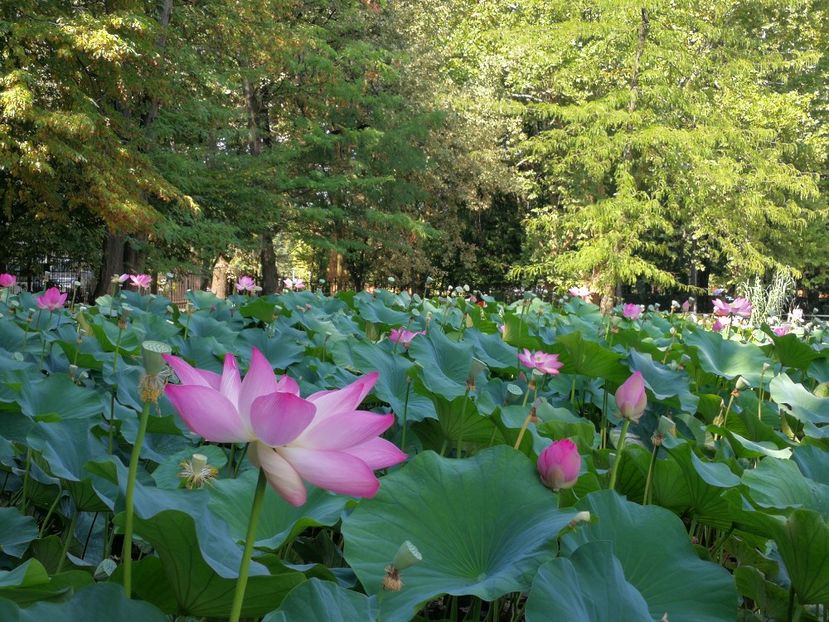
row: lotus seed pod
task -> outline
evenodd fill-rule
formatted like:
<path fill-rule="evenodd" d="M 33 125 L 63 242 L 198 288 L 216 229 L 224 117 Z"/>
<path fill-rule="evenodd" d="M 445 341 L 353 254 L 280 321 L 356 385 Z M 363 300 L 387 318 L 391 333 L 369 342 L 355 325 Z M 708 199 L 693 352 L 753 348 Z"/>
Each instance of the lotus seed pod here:
<path fill-rule="evenodd" d="M 163 355 L 172 353 L 172 349 L 167 343 L 156 341 L 144 341 L 142 344 L 142 355 L 144 367 L 146 374 L 156 376 L 164 370 L 166 365 Z"/>
<path fill-rule="evenodd" d="M 422 561 L 422 556 L 418 549 L 410 541 L 406 540 L 400 546 L 392 562 L 392 566 L 399 571 L 401 571 Z"/>

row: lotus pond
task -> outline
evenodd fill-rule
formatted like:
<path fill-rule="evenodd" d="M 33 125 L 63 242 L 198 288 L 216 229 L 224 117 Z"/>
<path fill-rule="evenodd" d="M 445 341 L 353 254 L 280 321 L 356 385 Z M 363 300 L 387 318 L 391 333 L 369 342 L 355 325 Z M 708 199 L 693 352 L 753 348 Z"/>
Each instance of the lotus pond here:
<path fill-rule="evenodd" d="M 164 298 L 126 290 L 87 307 L 39 309 L 34 295 L 4 291 L 0 303 L 0 620 L 41 621 L 59 615 L 62 622 L 263 619 L 269 622 L 301 621 L 518 620 L 714 622 L 740 620 L 829 620 L 829 335 L 819 322 L 779 335 L 768 326 L 735 325 L 718 333 L 689 313 L 600 314 L 598 307 L 574 297 L 559 306 L 533 299 L 506 305 L 493 300 L 425 299 L 387 291 L 329 296 L 311 292 L 219 298 L 193 291 L 184 310 Z M 630 378 L 639 378 L 645 392 L 624 400 Z"/>

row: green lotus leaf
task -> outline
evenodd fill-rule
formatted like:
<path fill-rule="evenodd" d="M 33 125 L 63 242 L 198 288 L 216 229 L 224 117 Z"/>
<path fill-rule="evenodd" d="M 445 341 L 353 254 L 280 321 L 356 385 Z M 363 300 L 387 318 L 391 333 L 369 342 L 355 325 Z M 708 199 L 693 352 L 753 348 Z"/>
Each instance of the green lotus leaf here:
<path fill-rule="evenodd" d="M 627 581 L 621 564 L 613 553 L 613 545 L 609 542 L 588 542 L 577 548 L 569 558 L 557 558 L 545 564 L 540 568 L 528 597 L 526 608 L 526 622 L 545 622 L 549 620 L 566 620 L 570 622 L 603 622 L 608 620 L 637 622 L 651 619 L 647 603 L 637 589 Z"/>
<path fill-rule="evenodd" d="M 408 621 L 423 603 L 442 594 L 471 595 L 490 600 L 511 592 L 528 590 L 534 575 L 540 565 L 551 558 L 553 549 L 547 546 L 571 519 L 574 512 L 556 509 L 556 496 L 540 483 L 535 467 L 522 453 L 500 445 L 463 460 L 443 458 L 432 452 L 423 452 L 402 468 L 383 478 L 380 490 L 375 498 L 364 500 L 343 522 L 345 557 L 370 595 L 379 592 L 386 569 L 401 544 L 407 540 L 420 550 L 422 561 L 400 573 L 404 587 L 401 591 L 384 593 L 380 607 L 384 622 Z"/>
<path fill-rule="evenodd" d="M 584 544 L 590 542 L 609 542 L 624 573 L 625 580 L 637 590 L 648 606 L 651 619 L 658 620 L 664 617 L 672 622 L 733 622 L 737 612 L 737 595 L 733 578 L 728 571 L 716 564 L 699 559 L 679 518 L 664 508 L 653 506 L 642 506 L 628 501 L 611 491 L 600 491 L 589 494 L 576 505 L 579 509 L 589 511 L 597 520 L 588 524 L 584 524 L 562 538 L 562 555 L 571 556 Z M 623 591 L 624 602 L 630 602 L 627 592 Z"/>
<path fill-rule="evenodd" d="M 336 584 L 314 578 L 299 585 L 288 594 L 279 609 L 266 615 L 262 622 L 305 622 L 311 620 L 330 622 L 373 622 L 376 618 L 376 606 L 371 599 L 360 593 L 342 588 Z"/>

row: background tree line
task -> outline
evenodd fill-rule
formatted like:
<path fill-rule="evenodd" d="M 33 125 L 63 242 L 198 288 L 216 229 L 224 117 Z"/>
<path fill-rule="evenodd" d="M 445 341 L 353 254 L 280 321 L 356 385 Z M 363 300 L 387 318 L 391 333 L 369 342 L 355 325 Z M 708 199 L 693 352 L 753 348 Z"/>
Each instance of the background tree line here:
<path fill-rule="evenodd" d="M 249 0 L 18 0 L 0 3 L 0 266 L 37 271 L 47 256 L 68 255 L 97 267 L 100 294 L 113 274 L 125 271 L 196 271 L 211 277 L 218 292 L 229 274 L 256 272 L 266 292 L 276 290 L 278 277 L 298 268 L 343 287 L 359 287 L 394 275 L 402 285 L 421 286 L 428 274 L 444 284 L 468 282 L 484 289 L 543 283 L 557 287 L 579 281 L 609 293 L 622 284 L 706 287 L 712 275 L 723 284 L 779 269 L 794 270 L 806 286 L 818 288 L 827 282 L 826 218 L 829 4 L 824 0 L 647 0 Z"/>

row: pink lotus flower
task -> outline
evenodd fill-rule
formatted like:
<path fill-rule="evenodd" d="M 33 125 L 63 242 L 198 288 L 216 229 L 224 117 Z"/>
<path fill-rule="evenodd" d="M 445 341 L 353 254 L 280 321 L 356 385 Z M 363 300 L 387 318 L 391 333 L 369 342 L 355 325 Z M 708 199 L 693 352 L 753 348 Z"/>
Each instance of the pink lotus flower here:
<path fill-rule="evenodd" d="M 182 384 L 166 386 L 165 393 L 190 430 L 211 442 L 251 442 L 248 457 L 252 463 L 262 468 L 272 488 L 294 506 L 302 506 L 308 498 L 303 479 L 319 487 L 336 493 L 359 497 L 372 497 L 377 491 L 380 483 L 372 471 L 401 463 L 407 457 L 394 445 L 378 436 L 394 423 L 394 414 L 382 415 L 356 409 L 379 378 L 377 372 L 368 374 L 339 390 L 317 392 L 305 399 L 299 396 L 299 385 L 287 375 L 276 378 L 269 363 L 257 349 L 253 347 L 250 367 L 243 381 L 232 353 L 225 356 L 223 375 L 193 368 L 181 358 L 169 355 L 165 357 Z"/>
<path fill-rule="evenodd" d="M 714 309 L 714 315 L 723 316 L 735 315 L 746 318 L 750 317 L 752 310 L 752 305 L 746 298 L 737 298 L 730 304 L 729 304 L 720 299 L 716 299 L 713 301 Z"/>
<path fill-rule="evenodd" d="M 681 309 L 683 313 L 688 313 L 690 310 L 691 306 L 691 302 L 690 300 L 686 300 L 681 304 Z"/>
<path fill-rule="evenodd" d="M 117 280 L 119 284 L 123 284 L 129 280 L 130 280 L 131 276 L 127 273 L 124 273 L 119 276 L 118 276 Z"/>
<path fill-rule="evenodd" d="M 247 276 L 241 276 L 235 285 L 237 291 L 242 292 L 254 292 L 256 287 L 255 281 L 251 277 Z"/>
<path fill-rule="evenodd" d="M 402 327 L 393 329 L 389 332 L 388 339 L 394 343 L 401 344 L 406 348 L 408 348 L 414 338 L 418 335 L 426 335 L 426 330 L 418 331 L 410 331 Z"/>
<path fill-rule="evenodd" d="M 641 315 L 641 309 L 639 305 L 628 303 L 630 304 L 624 304 L 622 312 L 624 317 L 631 320 L 637 320 Z"/>
<path fill-rule="evenodd" d="M 0 287 L 9 288 L 15 286 L 17 281 L 16 276 L 8 273 L 0 274 Z"/>
<path fill-rule="evenodd" d="M 132 284 L 141 289 L 147 289 L 151 286 L 152 278 L 149 274 L 141 274 L 139 275 L 130 275 L 129 278 Z"/>
<path fill-rule="evenodd" d="M 725 326 L 720 320 L 721 319 L 717 319 L 714 323 L 711 328 L 714 332 L 718 332 L 722 331 Z"/>
<path fill-rule="evenodd" d="M 67 293 L 61 294 L 58 288 L 54 287 L 48 289 L 40 296 L 36 297 L 36 303 L 38 308 L 51 311 L 54 311 L 63 307 L 68 295 Z"/>
<path fill-rule="evenodd" d="M 785 324 L 774 327 L 772 330 L 775 335 L 780 337 L 784 336 L 790 332 L 791 328 L 790 324 Z"/>
<path fill-rule="evenodd" d="M 644 379 L 640 371 L 636 371 L 621 385 L 615 394 L 616 402 L 622 417 L 630 420 L 635 423 L 639 421 L 645 409 L 647 402 Z"/>
<path fill-rule="evenodd" d="M 569 438 L 554 442 L 542 451 L 538 458 L 537 466 L 541 479 L 545 486 L 554 490 L 559 490 L 573 487 L 578 479 L 581 466 L 581 457 L 575 444 Z"/>
<path fill-rule="evenodd" d="M 555 375 L 559 374 L 559 369 L 564 365 L 558 359 L 558 354 L 550 354 L 539 351 L 531 352 L 525 347 L 522 352 L 518 356 L 519 361 L 528 368 L 535 369 L 544 374 Z"/>
<path fill-rule="evenodd" d="M 584 298 L 590 296 L 591 293 L 589 288 L 585 287 L 577 287 L 573 286 L 568 291 L 571 296 Z"/>

